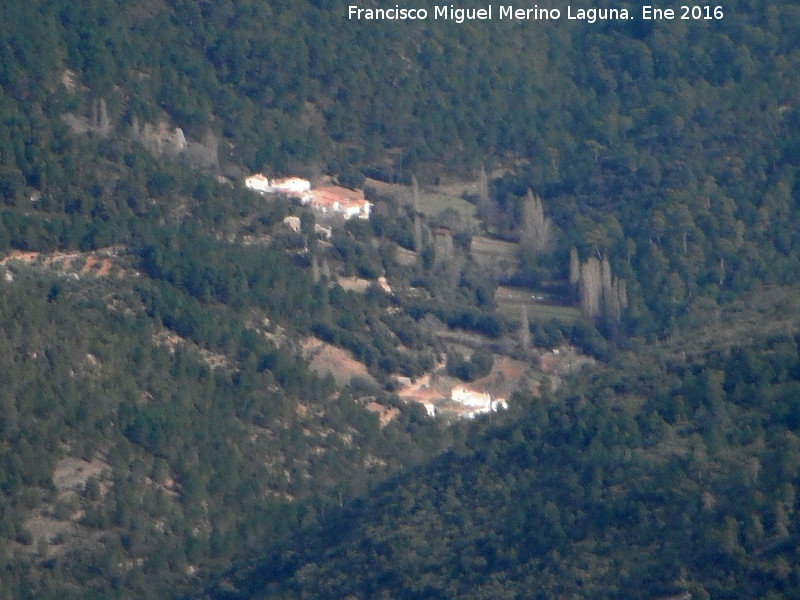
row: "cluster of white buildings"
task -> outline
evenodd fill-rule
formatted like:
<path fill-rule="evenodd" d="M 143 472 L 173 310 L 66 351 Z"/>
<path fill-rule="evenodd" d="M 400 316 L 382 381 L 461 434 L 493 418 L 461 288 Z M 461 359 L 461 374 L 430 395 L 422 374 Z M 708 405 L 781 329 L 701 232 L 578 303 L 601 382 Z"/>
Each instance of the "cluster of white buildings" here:
<path fill-rule="evenodd" d="M 261 193 L 279 193 L 299 198 L 303 204 L 310 205 L 313 209 L 323 213 L 339 214 L 346 219 L 356 217 L 369 220 L 371 205 L 365 198 L 363 191 L 350 189 L 332 185 L 323 186 L 312 189 L 310 181 L 296 177 L 290 177 L 279 179 L 269 179 L 262 174 L 258 173 L 244 179 L 247 188 Z"/>
<path fill-rule="evenodd" d="M 459 418 L 464 418 L 473 419 L 478 415 L 496 412 L 501 409 L 508 410 L 507 400 L 500 398 L 494 400 L 490 394 L 474 391 L 461 386 L 454 386 L 451 391 L 451 400 L 462 405 L 467 409 L 459 415 Z"/>
<path fill-rule="evenodd" d="M 309 181 L 298 177 L 292 177 L 270 180 L 259 172 L 245 179 L 245 184 L 247 188 L 264 193 L 281 193 L 300 197 L 311 190 L 311 186 Z"/>

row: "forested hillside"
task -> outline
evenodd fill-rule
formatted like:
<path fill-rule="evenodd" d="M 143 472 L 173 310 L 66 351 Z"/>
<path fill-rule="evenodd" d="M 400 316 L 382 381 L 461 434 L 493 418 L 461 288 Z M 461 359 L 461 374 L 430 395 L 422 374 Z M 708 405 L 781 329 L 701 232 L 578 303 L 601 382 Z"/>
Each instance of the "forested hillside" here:
<path fill-rule="evenodd" d="M 136 7 L 100 2 L 77 7 L 56 2 L 27 3 L 9 8 L 4 24 L 3 107 L 3 184 L 7 204 L 41 192 L 36 212 L 70 214 L 69 223 L 19 224 L 5 217 L 5 238 L 19 245 L 102 244 L 125 237 L 124 216 L 155 211 L 146 198 L 176 196 L 176 178 L 157 174 L 121 146 L 124 139 L 145 139 L 162 122 L 181 127 L 190 143 L 185 159 L 237 174 L 237 169 L 345 174 L 372 173 L 388 179 L 431 178 L 453 170 L 475 174 L 481 164 L 516 166 L 496 184 L 484 214 L 499 233 L 512 234 L 521 219 L 521 201 L 528 187 L 541 196 L 558 232 L 553 261 L 527 255 L 525 268 L 545 279 L 566 269 L 568 248 L 576 246 L 581 261 L 608 254 L 612 271 L 629 282 L 629 329 L 644 334 L 659 332 L 698 295 L 722 296 L 749 288 L 754 281 L 791 282 L 798 270 L 795 205 L 797 61 L 796 8 L 791 3 L 735 2 L 727 6 L 722 20 L 599 24 L 479 22 L 369 23 L 344 20 L 345 5 L 248 2 L 202 4 L 152 1 Z M 106 159 L 126 166 L 112 178 L 83 163 L 91 154 L 78 152 L 65 123 L 94 135 Z"/>
<path fill-rule="evenodd" d="M 800 8 L 788 1 L 737 0 L 723 5 L 723 19 L 646 22 L 637 17 L 625 22 L 372 22 L 346 20 L 346 3 L 148 0 L 143 2 L 4 2 L 0 24 L 0 200 L 0 596 L 17 598 L 168 597 L 206 588 L 211 596 L 300 597 L 513 597 L 536 587 L 543 597 L 656 597 L 688 591 L 696 597 L 789 596 L 798 588 L 794 487 L 796 483 L 797 279 L 800 274 L 799 181 Z M 508 414 L 466 426 L 432 419 L 394 394 L 401 381 L 431 377 L 436 370 L 462 382 L 487 378 L 520 388 Z M 318 230 L 319 215 L 287 198 L 265 198 L 242 188 L 243 175 L 258 171 L 366 188 L 374 217 Z M 309 368 L 309 341 L 340 351 L 361 368 L 357 377 Z M 571 379 L 542 373 L 561 350 L 590 354 L 601 362 Z M 493 368 L 501 356 L 524 373 L 513 382 Z M 283 225 L 289 215 L 300 223 L 298 232 Z"/>
<path fill-rule="evenodd" d="M 798 341 L 796 336 L 767 337 L 751 330 L 752 341 L 712 356 L 685 363 L 678 355 L 639 348 L 621 355 L 593 379 L 577 380 L 569 394 L 515 399 L 515 420 L 473 432 L 465 449 L 442 456 L 424 469 L 401 477 L 279 549 L 232 572 L 207 598 L 673 598 L 796 598 L 799 580 L 797 547 L 798 423 Z M 679 345 L 686 339 L 680 334 L 669 342 Z"/>

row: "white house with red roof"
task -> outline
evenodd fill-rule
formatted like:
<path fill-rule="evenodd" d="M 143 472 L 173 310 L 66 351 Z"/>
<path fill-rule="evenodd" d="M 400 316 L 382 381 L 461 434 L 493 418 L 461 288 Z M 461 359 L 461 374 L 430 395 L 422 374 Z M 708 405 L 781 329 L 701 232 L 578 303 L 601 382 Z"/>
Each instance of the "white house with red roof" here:
<path fill-rule="evenodd" d="M 246 177 L 245 182 L 246 188 L 263 193 L 280 193 L 300 198 L 303 203 L 322 213 L 330 213 L 342 215 L 346 220 L 355 217 L 366 219 L 370 218 L 371 203 L 366 200 L 362 190 L 356 190 L 334 185 L 325 185 L 312 189 L 309 181 L 298 177 L 291 177 L 270 180 L 260 173 Z"/>
<path fill-rule="evenodd" d="M 355 217 L 369 219 L 370 215 L 371 203 L 365 199 L 363 191 L 350 189 L 339 186 L 325 186 L 312 189 L 305 196 L 303 201 L 319 212 L 341 214 L 346 220 Z"/>

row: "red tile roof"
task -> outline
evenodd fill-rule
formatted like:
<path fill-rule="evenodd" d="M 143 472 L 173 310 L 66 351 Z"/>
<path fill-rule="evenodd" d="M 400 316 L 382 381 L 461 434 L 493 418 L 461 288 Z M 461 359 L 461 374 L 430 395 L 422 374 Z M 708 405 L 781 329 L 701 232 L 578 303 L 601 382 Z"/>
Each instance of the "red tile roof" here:
<path fill-rule="evenodd" d="M 310 191 L 312 204 L 318 207 L 333 210 L 337 202 L 339 206 L 339 210 L 343 211 L 348 208 L 354 206 L 363 207 L 365 200 L 363 191 L 350 189 L 338 186 L 326 186 L 324 187 L 315 188 Z"/>

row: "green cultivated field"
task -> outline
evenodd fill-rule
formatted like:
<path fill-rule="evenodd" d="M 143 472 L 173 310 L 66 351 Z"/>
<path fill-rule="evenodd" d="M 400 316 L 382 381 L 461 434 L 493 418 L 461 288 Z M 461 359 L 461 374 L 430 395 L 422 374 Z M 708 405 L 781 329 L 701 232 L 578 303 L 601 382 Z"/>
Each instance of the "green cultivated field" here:
<path fill-rule="evenodd" d="M 507 277 L 513 274 L 517 267 L 517 244 L 500 240 L 477 236 L 472 239 L 471 251 L 474 259 L 478 264 L 494 277 L 499 278 Z"/>
<path fill-rule="evenodd" d="M 420 186 L 419 194 L 420 198 L 420 211 L 428 217 L 436 216 L 444 210 L 449 208 L 458 212 L 467 224 L 477 225 L 478 221 L 475 217 L 475 206 L 463 199 L 460 195 L 443 188 L 424 188 Z M 367 179 L 365 186 L 374 188 L 379 194 L 390 196 L 401 202 L 410 204 L 412 195 L 411 187 L 406 185 L 385 183 L 377 180 Z"/>
<path fill-rule="evenodd" d="M 436 192 L 428 192 L 420 190 L 420 210 L 427 216 L 432 217 L 449 208 L 457 211 L 465 222 L 474 224 L 478 222 L 475 218 L 475 206 L 460 197 Z"/>
<path fill-rule="evenodd" d="M 471 250 L 475 259 L 479 262 L 503 259 L 515 261 L 518 249 L 518 245 L 514 243 L 480 236 L 475 236 L 472 241 Z"/>
<path fill-rule="evenodd" d="M 528 317 L 532 320 L 548 320 L 555 319 L 570 325 L 580 318 L 580 312 L 577 308 L 558 305 L 548 303 L 548 297 L 543 293 L 524 289 L 499 286 L 495 296 L 499 312 L 505 316 L 512 318 L 519 316 L 523 307 L 527 308 Z M 541 296 L 542 300 L 534 299 Z"/>

